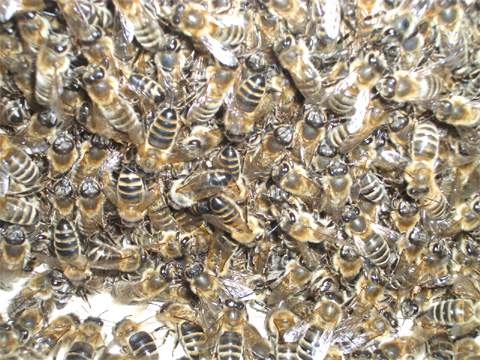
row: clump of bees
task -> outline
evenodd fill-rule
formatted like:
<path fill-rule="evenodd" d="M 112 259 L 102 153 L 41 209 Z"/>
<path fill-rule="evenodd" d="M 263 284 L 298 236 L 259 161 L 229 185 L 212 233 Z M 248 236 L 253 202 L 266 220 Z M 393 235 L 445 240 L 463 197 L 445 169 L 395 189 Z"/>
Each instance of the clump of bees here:
<path fill-rule="evenodd" d="M 379 359 L 479 359 L 480 295 L 480 4 L 472 0 L 3 0 L 0 6 L 0 258 L 2 286 L 6 288 L 20 279 L 25 283 L 3 311 L 0 320 L 0 359 L 47 359 L 63 350 L 67 359 L 159 359 L 160 340 L 132 316 L 119 320 L 112 329 L 113 345 L 105 342 L 104 323 L 99 315 L 82 319 L 74 313 L 52 316 L 75 299 L 108 292 L 116 303 L 135 305 L 157 304 L 155 322 L 174 333 L 188 359 Z M 263 328 L 254 327 L 247 313 L 253 307 L 266 314 Z"/>

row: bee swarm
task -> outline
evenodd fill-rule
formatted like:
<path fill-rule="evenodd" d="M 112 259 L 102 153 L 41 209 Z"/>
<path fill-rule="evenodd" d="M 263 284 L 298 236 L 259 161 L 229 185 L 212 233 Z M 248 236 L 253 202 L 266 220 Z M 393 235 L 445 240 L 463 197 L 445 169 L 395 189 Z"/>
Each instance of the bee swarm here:
<path fill-rule="evenodd" d="M 98 313 L 83 319 L 74 313 L 53 315 L 74 301 L 108 293 L 112 302 L 132 307 L 153 304 L 157 308 L 153 323 L 173 331 L 188 359 L 479 359 L 480 347 L 476 340 L 480 319 L 480 4 L 470 0 L 4 0 L 0 7 L 0 266 L 2 287 L 8 289 L 20 280 L 24 284 L 0 312 L 0 359 L 48 359 L 62 351 L 67 359 L 163 359 L 160 339 L 132 316 L 119 321 L 110 330 L 113 341 L 107 342 L 105 325 Z M 261 327 L 253 325 L 246 309 L 258 309 L 266 315 Z"/>

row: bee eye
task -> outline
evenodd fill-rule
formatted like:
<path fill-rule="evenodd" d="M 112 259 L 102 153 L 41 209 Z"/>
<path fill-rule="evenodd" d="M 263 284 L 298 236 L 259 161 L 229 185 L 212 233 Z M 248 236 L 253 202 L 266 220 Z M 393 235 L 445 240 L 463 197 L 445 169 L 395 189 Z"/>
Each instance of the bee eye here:
<path fill-rule="evenodd" d="M 296 222 L 296 217 L 294 213 L 292 212 L 291 212 L 288 214 L 289 222 L 290 223 L 292 224 Z"/>
<path fill-rule="evenodd" d="M 283 49 L 288 49 L 292 45 L 292 41 L 291 37 L 289 37 L 285 38 L 282 42 L 282 45 Z"/>
<path fill-rule="evenodd" d="M 286 175 L 289 171 L 290 169 L 288 164 L 287 163 L 283 163 L 285 164 L 282 164 L 281 173 L 282 175 Z"/>
<path fill-rule="evenodd" d="M 473 209 L 475 212 L 480 214 L 480 201 L 478 201 L 474 203 L 473 208 Z"/>
<path fill-rule="evenodd" d="M 67 47 L 64 45 L 56 45 L 54 48 L 55 52 L 59 53 L 63 53 L 65 51 Z"/>

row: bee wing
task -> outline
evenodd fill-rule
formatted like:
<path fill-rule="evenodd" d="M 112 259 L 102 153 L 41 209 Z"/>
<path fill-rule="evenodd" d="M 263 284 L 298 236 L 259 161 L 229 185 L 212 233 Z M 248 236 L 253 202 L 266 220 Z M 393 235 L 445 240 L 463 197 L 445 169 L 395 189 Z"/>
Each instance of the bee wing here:
<path fill-rule="evenodd" d="M 372 223 L 371 225 L 374 231 L 388 241 L 396 243 L 400 240 L 402 235 L 400 233 L 390 229 L 377 223 Z"/>
<path fill-rule="evenodd" d="M 325 359 L 326 356 L 333 341 L 334 336 L 334 333 L 332 329 L 326 329 L 319 338 L 314 345 L 313 354 L 312 358 L 315 360 L 321 360 Z"/>
<path fill-rule="evenodd" d="M 0 22 L 4 23 L 5 22 L 9 21 L 15 14 L 18 9 L 19 3 L 18 1 L 14 0 L 7 0 L 1 4 L 0 5 Z"/>
<path fill-rule="evenodd" d="M 360 131 L 364 125 L 367 112 L 370 101 L 370 93 L 369 89 L 365 88 L 360 91 L 355 102 L 354 106 L 355 112 L 349 121 L 347 125 L 347 129 L 350 134 L 356 133 Z"/>
<path fill-rule="evenodd" d="M 243 328 L 244 332 L 246 341 L 246 346 L 253 355 L 255 359 L 268 359 L 272 351 L 272 349 L 269 343 L 259 332 L 253 325 L 246 323 Z"/>
<path fill-rule="evenodd" d="M 215 39 L 210 36 L 203 36 L 199 39 L 202 43 L 215 58 L 222 64 L 228 67 L 236 68 L 239 64 L 238 60 L 233 52 L 233 51 L 226 49 L 225 46 Z"/>
<path fill-rule="evenodd" d="M 217 16 L 215 17 L 215 21 L 218 25 L 222 27 L 241 26 L 245 26 L 245 19 L 243 16 L 233 15 L 220 15 L 222 16 Z"/>
<path fill-rule="evenodd" d="M 460 297 L 464 297 L 474 299 L 480 298 L 480 291 L 479 289 L 472 280 L 472 279 L 466 276 L 458 275 L 453 283 L 453 293 Z"/>
<path fill-rule="evenodd" d="M 340 3 L 338 0 L 326 0 L 323 7 L 324 13 L 324 25 L 325 33 L 332 39 L 337 39 L 340 33 L 341 16 L 341 12 Z"/>
<path fill-rule="evenodd" d="M 298 341 L 305 333 L 307 330 L 309 326 L 308 322 L 302 320 L 286 331 L 283 335 L 283 340 L 286 342 L 290 343 L 294 343 Z"/>
<path fill-rule="evenodd" d="M 10 187 L 10 175 L 9 177 L 7 166 L 4 161 L 0 161 L 0 195 L 1 197 L 6 196 L 8 192 Z"/>

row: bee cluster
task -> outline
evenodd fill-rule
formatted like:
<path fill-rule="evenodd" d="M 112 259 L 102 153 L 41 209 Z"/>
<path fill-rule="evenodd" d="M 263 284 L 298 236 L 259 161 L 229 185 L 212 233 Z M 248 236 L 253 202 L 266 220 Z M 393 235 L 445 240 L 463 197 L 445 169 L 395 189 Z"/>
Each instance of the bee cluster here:
<path fill-rule="evenodd" d="M 0 359 L 47 359 L 63 348 L 67 359 L 161 359 L 158 338 L 130 316 L 113 326 L 115 349 L 104 341 L 104 323 L 98 316 L 81 319 L 76 314 L 52 315 L 78 297 L 88 300 L 95 293 L 109 293 L 116 304 L 158 304 L 155 322 L 175 333 L 188 359 L 480 359 L 480 345 L 475 341 L 480 324 L 480 101 L 480 4 L 465 0 L 55 0 L 4 0 L 0 5 L 0 247 L 1 284 L 5 287 L 21 279 L 26 283 L 7 305 L 0 320 Z M 266 314 L 263 329 L 252 325 L 246 310 L 254 307 Z"/>

